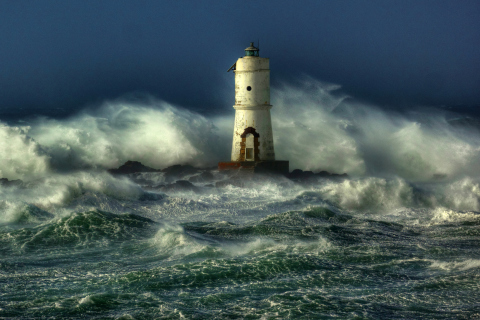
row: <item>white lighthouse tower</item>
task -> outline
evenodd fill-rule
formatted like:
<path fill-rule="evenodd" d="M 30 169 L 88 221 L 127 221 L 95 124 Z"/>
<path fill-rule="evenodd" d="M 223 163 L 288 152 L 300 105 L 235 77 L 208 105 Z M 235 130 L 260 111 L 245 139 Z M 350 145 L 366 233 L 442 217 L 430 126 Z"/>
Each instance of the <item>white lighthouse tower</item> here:
<path fill-rule="evenodd" d="M 272 130 L 270 111 L 272 107 L 270 104 L 270 80 L 269 59 L 265 58 L 259 57 L 259 49 L 252 44 L 245 51 L 245 56 L 237 60 L 233 67 L 235 75 L 235 119 L 231 158 L 232 161 L 256 161 L 267 160 L 274 161 L 275 157 Z"/>
<path fill-rule="evenodd" d="M 219 163 L 219 169 L 233 169 L 242 167 L 261 168 L 259 171 L 275 171 L 284 173 L 288 173 L 288 161 L 275 161 L 275 155 L 270 110 L 272 106 L 270 103 L 270 79 L 269 58 L 263 58 L 259 56 L 259 49 L 255 47 L 253 41 L 249 47 L 245 49 L 245 56 L 238 59 L 237 61 L 228 71 L 233 70 L 235 74 L 235 118 L 231 157 L 231 162 L 225 162 Z"/>

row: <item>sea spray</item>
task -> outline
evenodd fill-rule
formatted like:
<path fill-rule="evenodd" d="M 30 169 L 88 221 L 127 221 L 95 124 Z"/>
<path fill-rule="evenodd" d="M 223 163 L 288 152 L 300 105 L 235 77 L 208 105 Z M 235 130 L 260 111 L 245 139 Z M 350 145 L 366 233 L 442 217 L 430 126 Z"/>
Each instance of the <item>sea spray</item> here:
<path fill-rule="evenodd" d="M 322 187 L 320 190 L 322 197 L 333 202 L 342 208 L 350 210 L 359 210 L 380 211 L 384 212 L 396 208 L 413 205 L 413 190 L 411 186 L 403 180 L 398 178 L 390 180 L 370 177 L 370 178 L 351 180 L 345 180 L 341 182 L 330 183 Z"/>
<path fill-rule="evenodd" d="M 320 82 L 307 77 L 295 85 L 284 85 L 274 90 L 272 115 L 277 159 L 290 159 L 291 167 L 315 171 L 325 170 L 337 173 L 345 172 L 353 176 L 371 175 L 392 177 L 397 176 L 412 181 L 423 182 L 441 179 L 456 179 L 466 175 L 477 176 L 480 171 L 480 134 L 478 130 L 454 127 L 447 120 L 446 113 L 435 109 L 418 107 L 417 113 L 408 115 L 360 102 L 341 93 L 340 86 Z"/>
<path fill-rule="evenodd" d="M 336 97 L 335 92 L 339 86 L 317 82 L 308 78 L 300 87 L 285 85 L 272 93 L 273 103 L 272 115 L 277 159 L 285 159 L 290 161 L 291 168 L 316 171 L 323 170 L 336 173 L 347 173 L 353 175 L 363 175 L 365 171 L 365 164 L 359 151 L 354 138 L 348 131 L 351 121 L 336 116 L 331 112 L 344 103 L 345 96 Z M 312 94 L 306 95 L 310 90 Z"/>
<path fill-rule="evenodd" d="M 0 178 L 6 178 L 11 180 L 20 179 L 29 180 L 43 176 L 49 172 L 49 156 L 37 142 L 28 135 L 31 128 L 27 126 L 19 127 L 11 127 L 0 122 Z"/>
<path fill-rule="evenodd" d="M 216 153 L 215 149 L 217 136 L 212 122 L 200 115 L 161 101 L 152 101 L 143 104 L 129 103 L 120 100 L 105 103 L 95 110 L 86 111 L 66 120 L 39 119 L 34 125 L 31 135 L 43 145 L 52 156 L 52 161 L 55 167 L 65 170 L 79 168 L 108 168 L 117 167 L 128 160 L 140 161 L 149 167 L 162 168 L 170 165 L 188 163 L 200 166 L 213 163 Z"/>
<path fill-rule="evenodd" d="M 12 187 L 4 187 L 0 186 L 0 205 L 0 220 L 11 221 L 17 214 L 27 204 L 56 215 L 61 216 L 75 210 L 89 210 L 99 208 L 104 210 L 109 209 L 115 212 L 125 212 L 123 206 L 119 204 L 119 200 L 138 200 L 145 196 L 146 192 L 131 181 L 123 177 L 116 178 L 103 171 L 82 171 L 69 174 L 51 174 L 46 178 L 30 182 L 21 187 L 16 186 Z"/>
<path fill-rule="evenodd" d="M 415 182 L 424 182 L 442 180 L 454 180 L 466 176 L 476 176 L 480 169 L 480 133 L 472 129 L 454 127 L 446 119 L 444 113 L 420 108 L 416 114 L 404 115 L 359 102 L 340 93 L 340 87 L 306 78 L 299 85 L 284 85 L 274 89 L 272 116 L 275 141 L 276 158 L 290 161 L 292 170 L 296 168 L 315 171 L 325 170 L 335 173 L 346 173 L 352 176 L 398 177 Z M 0 170 L 3 178 L 29 180 L 47 176 L 54 172 L 70 172 L 74 170 L 106 169 L 116 167 L 129 160 L 141 161 L 145 165 L 159 169 L 175 164 L 191 164 L 197 166 L 213 166 L 228 155 L 231 148 L 231 118 L 214 116 L 207 117 L 153 98 L 142 102 L 134 102 L 120 99 L 106 102 L 94 109 L 89 109 L 67 119 L 59 120 L 44 118 L 29 120 L 29 126 L 16 127 L 4 125 L 0 126 Z M 427 118 L 421 112 L 429 112 Z"/>

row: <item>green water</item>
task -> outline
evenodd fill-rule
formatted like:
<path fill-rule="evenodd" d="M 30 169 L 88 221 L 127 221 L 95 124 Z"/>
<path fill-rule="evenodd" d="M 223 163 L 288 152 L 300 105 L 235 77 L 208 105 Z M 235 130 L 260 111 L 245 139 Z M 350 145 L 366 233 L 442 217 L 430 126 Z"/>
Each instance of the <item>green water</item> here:
<path fill-rule="evenodd" d="M 74 319 L 289 319 L 472 319 L 480 314 L 480 260 L 478 248 L 480 232 L 480 217 L 474 214 L 460 220 L 428 225 L 393 222 L 345 211 L 324 205 L 263 215 L 245 222 L 229 222 L 226 215 L 222 221 L 207 221 L 194 214 L 180 223 L 157 221 L 134 214 L 116 214 L 98 210 L 79 212 L 37 223 L 16 223 L 3 226 L 0 233 L 1 260 L 0 267 L 0 317 L 7 319 L 67 318 Z"/>

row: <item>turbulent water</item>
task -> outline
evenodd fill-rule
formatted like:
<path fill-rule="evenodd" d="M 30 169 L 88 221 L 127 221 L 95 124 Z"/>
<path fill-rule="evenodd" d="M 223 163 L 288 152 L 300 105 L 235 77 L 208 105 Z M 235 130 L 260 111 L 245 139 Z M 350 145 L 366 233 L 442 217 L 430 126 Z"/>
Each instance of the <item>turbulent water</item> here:
<path fill-rule="evenodd" d="M 303 89 L 285 88 L 276 91 L 273 111 L 276 157 L 291 160 L 291 168 L 348 172 L 348 179 L 313 178 L 300 184 L 283 177 L 257 178 L 241 186 L 211 187 L 228 176 L 215 170 L 174 177 L 158 172 L 113 177 L 104 170 L 135 159 L 158 169 L 180 162 L 205 167 L 228 157 L 230 126 L 226 119 L 211 119 L 162 103 L 141 106 L 115 102 L 65 120 L 30 119 L 28 123 L 0 125 L 0 177 L 24 181 L 0 186 L 0 318 L 5 319 L 289 319 L 480 319 L 480 180 L 477 176 L 480 140 L 476 131 L 452 126 L 438 114 L 432 117 L 391 115 L 368 106 L 349 103 L 330 92 L 336 88 L 315 85 Z M 165 187 L 180 179 L 193 181 L 196 188 L 185 190 Z M 303 106 L 292 111 L 292 104 Z"/>

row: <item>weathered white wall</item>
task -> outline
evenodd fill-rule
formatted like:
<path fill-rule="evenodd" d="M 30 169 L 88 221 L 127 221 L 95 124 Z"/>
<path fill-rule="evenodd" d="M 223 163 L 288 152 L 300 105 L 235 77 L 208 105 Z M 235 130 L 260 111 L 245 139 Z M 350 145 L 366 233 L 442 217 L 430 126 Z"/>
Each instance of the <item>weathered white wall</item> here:
<path fill-rule="evenodd" d="M 263 58 L 250 56 L 238 59 L 235 72 L 235 105 L 251 106 L 256 105 L 270 105 L 270 81 L 269 58 Z M 252 87 L 250 91 L 246 90 L 248 86 Z"/>
<path fill-rule="evenodd" d="M 240 156 L 240 143 L 242 140 L 241 135 L 247 127 L 253 127 L 259 135 L 259 156 L 260 160 L 275 160 L 272 130 L 270 112 L 271 107 L 270 102 L 270 80 L 269 59 L 259 57 L 249 56 L 238 59 L 235 72 L 235 103 L 234 108 L 236 109 L 231 158 L 232 161 L 238 161 Z M 251 90 L 247 90 L 249 86 Z"/>

